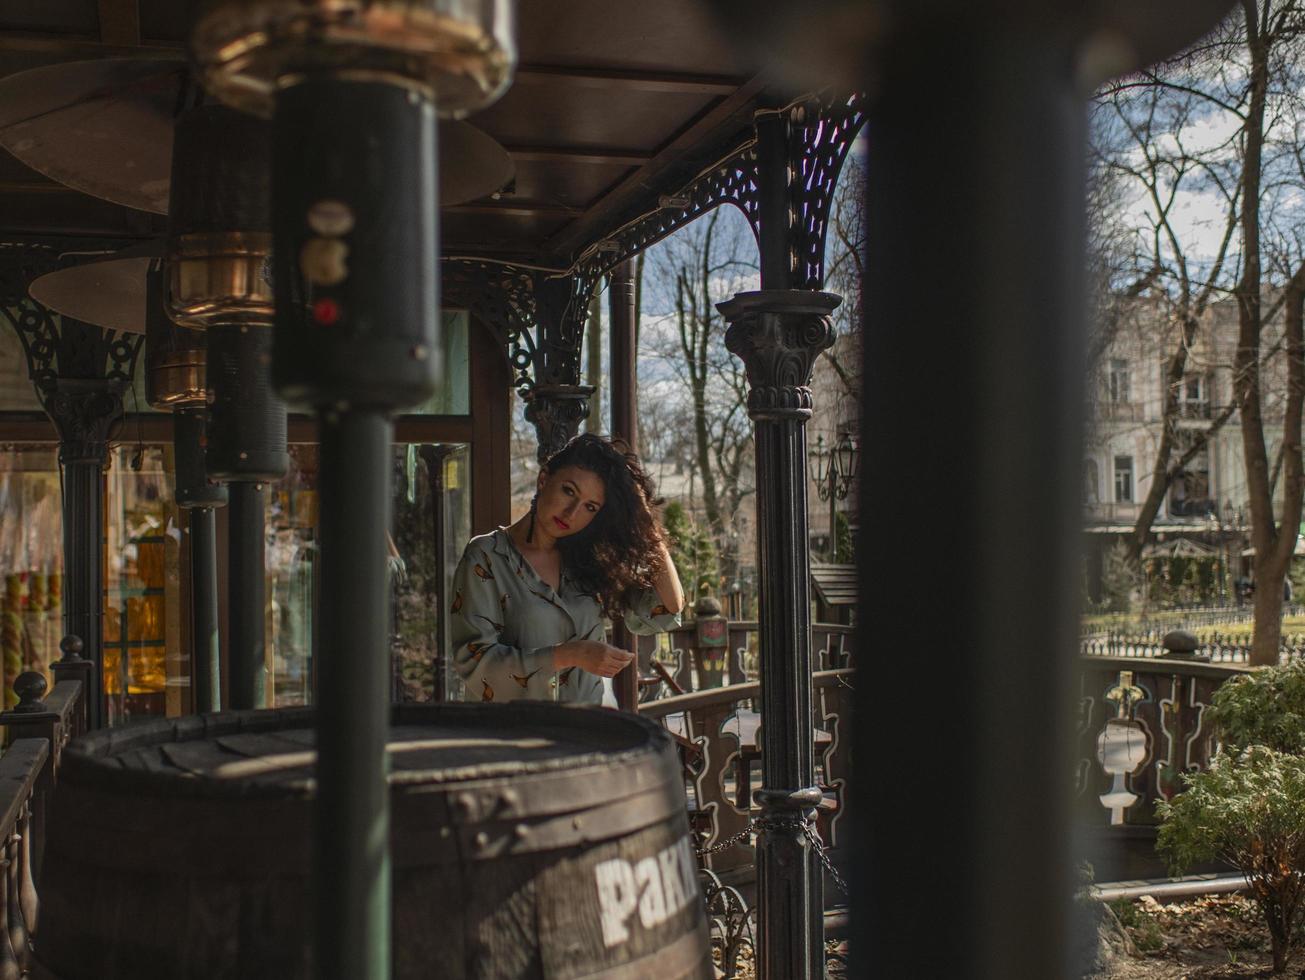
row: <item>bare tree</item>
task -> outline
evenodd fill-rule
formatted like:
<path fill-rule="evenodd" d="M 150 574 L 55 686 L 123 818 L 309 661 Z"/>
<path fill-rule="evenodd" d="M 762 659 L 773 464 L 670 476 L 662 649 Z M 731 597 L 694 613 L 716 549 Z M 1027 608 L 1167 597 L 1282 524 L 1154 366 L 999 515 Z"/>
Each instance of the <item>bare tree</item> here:
<path fill-rule="evenodd" d="M 1157 270 L 1146 288 L 1166 302 L 1174 329 L 1165 371 L 1164 427 L 1150 494 L 1133 533 L 1131 545 L 1139 551 L 1164 491 L 1207 440 L 1214 427 L 1239 414 L 1255 558 L 1256 600 L 1252 664 L 1276 663 L 1280 641 L 1283 583 L 1298 535 L 1303 493 L 1301 430 L 1305 378 L 1301 311 L 1305 300 L 1305 250 L 1298 230 L 1305 215 L 1305 113 L 1301 109 L 1305 79 L 1299 67 L 1305 25 L 1299 0 L 1242 0 L 1220 29 L 1178 59 L 1109 86 L 1097 100 L 1096 133 L 1106 147 L 1108 165 L 1143 188 L 1149 222 L 1139 228 L 1139 266 Z M 1184 446 L 1176 437 L 1178 391 L 1213 298 L 1222 292 L 1236 301 L 1237 343 L 1232 359 L 1232 403 Z M 1210 254 L 1202 256 L 1178 224 L 1178 207 L 1194 193 L 1222 202 L 1221 240 Z M 1266 429 L 1282 418 L 1283 435 L 1272 466 Z M 1275 515 L 1275 488 L 1280 480 L 1280 507 Z"/>
<path fill-rule="evenodd" d="M 741 217 L 726 209 L 715 209 L 649 251 L 641 300 L 649 312 L 641 338 L 643 362 L 668 373 L 677 380 L 683 393 L 692 471 L 701 495 L 706 522 L 719 551 L 725 555 L 733 518 L 752 491 L 752 426 L 746 410 L 747 385 L 743 364 L 726 350 L 724 343 L 726 324 L 715 306 L 743 288 L 756 288 L 756 243 Z M 735 573 L 733 567 L 722 569 L 728 575 Z M 656 329 L 647 328 L 650 317 Z"/>
<path fill-rule="evenodd" d="M 1206 109 L 1204 94 L 1174 82 L 1172 76 L 1185 77 L 1186 67 L 1181 63 L 1108 85 L 1098 96 L 1094 121 L 1097 205 L 1113 190 L 1118 208 L 1121 179 L 1144 193 L 1143 222 L 1133 237 L 1133 254 L 1112 270 L 1109 255 L 1117 262 L 1125 245 L 1120 241 L 1117 210 L 1099 210 L 1093 242 L 1098 274 L 1106 280 L 1098 310 L 1098 327 L 1092 350 L 1099 371 L 1101 354 L 1117 339 L 1122 322 L 1144 293 L 1157 301 L 1153 321 L 1169 334 L 1161 413 L 1161 432 L 1147 492 L 1127 541 L 1127 557 L 1137 564 L 1169 488 L 1233 414 L 1231 401 L 1206 427 L 1182 427 L 1181 392 L 1209 304 L 1231 285 L 1225 276 L 1229 246 L 1237 226 L 1239 186 L 1227 156 L 1227 143 L 1192 147 L 1186 136 L 1195 118 Z M 1196 256 L 1175 220 L 1175 206 L 1186 194 L 1212 192 L 1221 203 L 1221 236 L 1214 257 Z M 1118 282 L 1125 268 L 1132 281 Z"/>

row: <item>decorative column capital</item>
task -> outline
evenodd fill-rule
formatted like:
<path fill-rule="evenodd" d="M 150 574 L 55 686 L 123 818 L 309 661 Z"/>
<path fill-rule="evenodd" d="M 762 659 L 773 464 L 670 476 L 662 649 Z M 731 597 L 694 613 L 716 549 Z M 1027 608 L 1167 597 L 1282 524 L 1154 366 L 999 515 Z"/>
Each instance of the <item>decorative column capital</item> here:
<path fill-rule="evenodd" d="M 752 420 L 807 420 L 812 414 L 812 395 L 810 385 L 815 359 L 835 342 L 831 314 L 842 300 L 837 294 L 807 290 L 762 290 L 741 293 L 717 306 L 729 324 L 725 338 L 726 347 L 743 361 L 749 383 L 748 410 Z"/>
<path fill-rule="evenodd" d="M 89 463 L 103 465 L 107 457 L 109 443 L 114 430 L 122 418 L 124 382 L 110 379 L 85 380 L 57 378 L 46 400 L 46 409 L 60 436 L 60 462 L 65 463 Z"/>
<path fill-rule="evenodd" d="M 589 398 L 595 390 L 594 386 L 536 384 L 526 395 L 525 418 L 535 426 L 538 436 L 537 458 L 541 463 L 565 446 L 578 432 L 580 424 L 589 416 Z"/>

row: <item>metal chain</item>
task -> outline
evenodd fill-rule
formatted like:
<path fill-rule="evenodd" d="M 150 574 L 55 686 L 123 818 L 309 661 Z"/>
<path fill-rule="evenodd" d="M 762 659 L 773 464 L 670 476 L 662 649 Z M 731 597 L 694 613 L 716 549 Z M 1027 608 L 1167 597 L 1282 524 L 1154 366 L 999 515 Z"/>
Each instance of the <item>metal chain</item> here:
<path fill-rule="evenodd" d="M 845 896 L 850 897 L 850 889 L 846 881 L 835 867 L 828 856 L 827 850 L 811 822 L 807 822 L 804 826 L 805 835 L 814 848 L 817 855 L 825 871 L 829 874 L 835 885 Z"/>
<path fill-rule="evenodd" d="M 829 858 L 827 850 L 815 829 L 813 822 L 804 822 L 804 834 L 814 850 L 823 867 L 839 890 L 846 896 L 850 896 L 850 889 L 845 879 Z M 750 837 L 754 829 L 754 821 L 749 820 L 748 825 L 740 832 L 707 848 L 697 849 L 695 853 L 699 857 L 704 857 L 735 846 Z"/>
<path fill-rule="evenodd" d="M 748 838 L 753 833 L 754 822 L 751 819 L 742 831 L 716 844 L 706 848 L 696 850 L 696 856 L 701 857 L 710 855 L 734 846 Z"/>

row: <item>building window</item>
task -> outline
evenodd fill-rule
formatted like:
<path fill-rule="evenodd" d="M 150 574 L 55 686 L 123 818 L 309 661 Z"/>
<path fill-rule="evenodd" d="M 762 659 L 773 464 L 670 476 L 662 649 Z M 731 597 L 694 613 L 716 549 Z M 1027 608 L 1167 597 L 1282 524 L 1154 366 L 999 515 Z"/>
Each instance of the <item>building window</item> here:
<path fill-rule="evenodd" d="M 1207 376 L 1202 374 L 1189 374 L 1184 377 L 1180 391 L 1180 413 L 1182 417 L 1191 418 L 1209 418 L 1209 388 Z"/>
<path fill-rule="evenodd" d="M 1131 456 L 1117 456 L 1114 461 L 1115 481 L 1115 500 L 1119 503 L 1133 503 L 1133 460 Z"/>
<path fill-rule="evenodd" d="M 1112 403 L 1131 403 L 1131 388 L 1128 361 L 1120 359 L 1110 361 L 1109 374 L 1109 398 Z"/>
<path fill-rule="evenodd" d="M 1084 466 L 1083 503 L 1090 505 L 1098 504 L 1099 499 L 1099 475 L 1097 463 L 1094 459 L 1085 459 Z"/>

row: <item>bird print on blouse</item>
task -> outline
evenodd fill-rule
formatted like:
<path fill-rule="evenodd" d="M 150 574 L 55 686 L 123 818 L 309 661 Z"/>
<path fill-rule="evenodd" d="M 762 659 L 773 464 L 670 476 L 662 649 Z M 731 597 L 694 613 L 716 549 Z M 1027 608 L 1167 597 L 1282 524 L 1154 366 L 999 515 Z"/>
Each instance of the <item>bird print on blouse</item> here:
<path fill-rule="evenodd" d="M 537 674 L 541 668 L 538 668 L 526 675 L 508 674 L 515 681 L 524 689 L 528 688 L 530 678 Z"/>
<path fill-rule="evenodd" d="M 469 700 L 501 703 L 522 698 L 598 704 L 603 698 L 603 678 L 575 667 L 556 671 L 552 653 L 557 644 L 575 640 L 603 640 L 604 634 L 601 604 L 562 570 L 556 589 L 547 584 L 528 563 L 505 530 L 499 529 L 469 542 L 451 584 L 450 631 L 454 663 L 466 684 L 464 696 Z M 626 622 L 635 633 L 648 633 L 674 626 L 678 617 L 667 615 L 649 623 L 647 611 L 661 600 L 651 589 L 632 599 Z"/>

